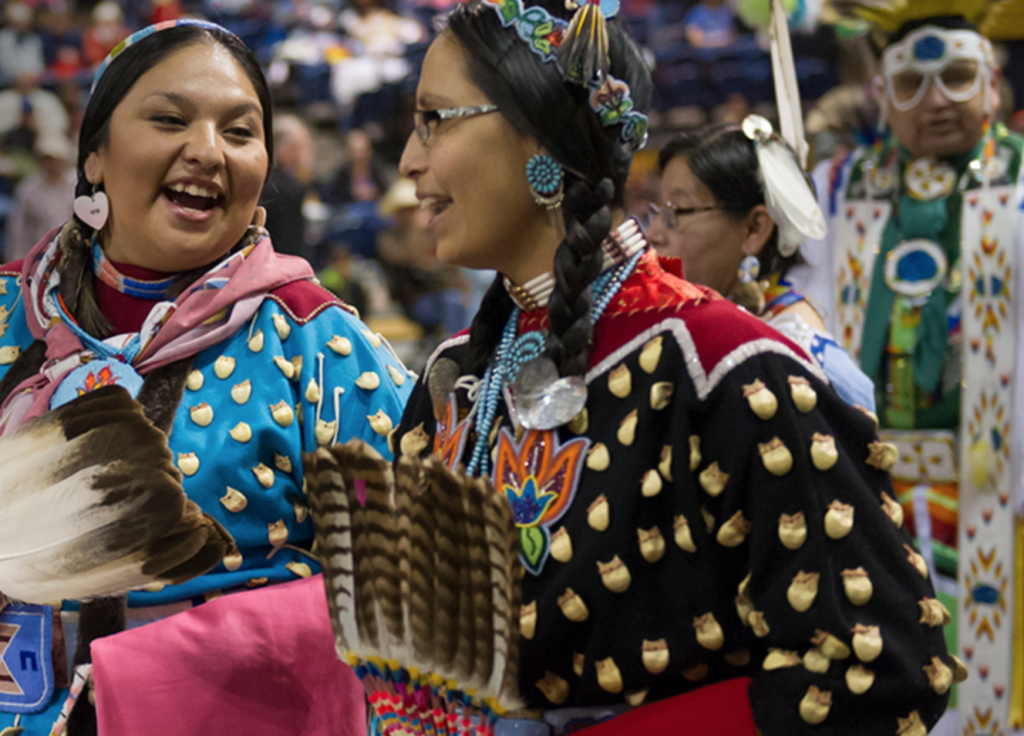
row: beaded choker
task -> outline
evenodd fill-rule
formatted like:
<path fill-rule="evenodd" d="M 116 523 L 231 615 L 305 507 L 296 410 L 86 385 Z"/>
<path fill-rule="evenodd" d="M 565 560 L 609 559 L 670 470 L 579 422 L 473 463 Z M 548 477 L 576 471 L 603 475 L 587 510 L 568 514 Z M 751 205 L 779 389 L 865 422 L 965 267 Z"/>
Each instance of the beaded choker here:
<path fill-rule="evenodd" d="M 154 301 L 165 301 L 178 276 L 173 276 L 160 280 L 150 281 L 131 278 L 120 273 L 106 257 L 98 243 L 98 239 L 94 236 L 92 243 L 93 257 L 93 268 L 95 276 L 105 284 L 128 296 Z"/>
<path fill-rule="evenodd" d="M 604 255 L 602 267 L 602 274 L 612 267 L 628 261 L 649 245 L 636 219 L 630 218 L 612 232 L 602 244 Z M 516 305 L 524 312 L 530 312 L 546 305 L 555 286 L 555 278 L 553 272 L 547 272 L 529 281 L 521 286 L 514 283 L 507 276 L 503 279 L 506 289 Z"/>

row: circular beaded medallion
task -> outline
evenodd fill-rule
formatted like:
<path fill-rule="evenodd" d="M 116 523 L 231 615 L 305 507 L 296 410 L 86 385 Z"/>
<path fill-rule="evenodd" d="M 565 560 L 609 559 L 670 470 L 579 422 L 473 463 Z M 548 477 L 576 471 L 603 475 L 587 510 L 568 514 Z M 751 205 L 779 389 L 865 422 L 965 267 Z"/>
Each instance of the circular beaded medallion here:
<path fill-rule="evenodd" d="M 912 198 L 922 201 L 929 201 L 948 196 L 952 192 L 956 179 L 956 174 L 952 166 L 945 162 L 938 162 L 933 159 L 925 157 L 916 159 L 906 168 L 905 181 L 907 190 Z"/>
<path fill-rule="evenodd" d="M 143 378 L 129 365 L 121 361 L 99 359 L 83 364 L 73 370 L 63 379 L 51 398 L 50 409 L 55 409 L 76 399 L 85 394 L 107 386 L 120 386 L 126 389 L 134 399 L 137 396 L 143 384 Z"/>
<path fill-rule="evenodd" d="M 927 296 L 944 281 L 948 270 L 948 263 L 945 253 L 937 243 L 929 240 L 917 239 L 902 242 L 887 255 L 884 274 L 886 283 L 892 291 L 903 296 L 912 297 Z"/>

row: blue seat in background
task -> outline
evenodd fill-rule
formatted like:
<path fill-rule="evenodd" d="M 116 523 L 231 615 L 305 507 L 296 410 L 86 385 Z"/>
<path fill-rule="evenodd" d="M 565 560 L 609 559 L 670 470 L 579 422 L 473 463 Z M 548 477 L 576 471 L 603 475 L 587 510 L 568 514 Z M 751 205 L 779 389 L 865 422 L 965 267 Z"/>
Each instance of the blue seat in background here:
<path fill-rule="evenodd" d="M 762 53 L 758 57 L 741 59 L 741 72 L 743 79 L 743 93 L 751 105 L 774 101 L 774 84 L 770 56 Z"/>
<path fill-rule="evenodd" d="M 834 66 L 827 63 L 821 58 L 799 58 L 795 60 L 798 82 L 803 100 L 817 100 L 838 84 L 838 78 Z"/>
<path fill-rule="evenodd" d="M 658 65 L 654 74 L 658 103 L 658 108 L 665 111 L 675 107 L 701 105 L 703 96 L 703 84 L 701 76 L 701 66 L 695 61 L 685 58 L 678 58 Z"/>

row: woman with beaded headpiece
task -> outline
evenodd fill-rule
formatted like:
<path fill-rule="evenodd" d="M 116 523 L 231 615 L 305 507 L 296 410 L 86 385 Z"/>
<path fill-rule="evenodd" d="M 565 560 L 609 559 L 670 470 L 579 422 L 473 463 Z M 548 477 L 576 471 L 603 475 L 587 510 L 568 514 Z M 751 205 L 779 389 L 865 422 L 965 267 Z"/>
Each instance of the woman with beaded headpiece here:
<path fill-rule="evenodd" d="M 278 662 L 270 672 L 247 667 L 269 634 L 287 651 L 331 644 L 321 585 L 314 555 L 301 456 L 317 447 L 358 437 L 387 454 L 385 437 L 397 421 L 412 381 L 401 364 L 351 310 L 315 284 L 305 261 L 275 254 L 257 205 L 272 159 L 271 101 L 265 80 L 251 52 L 230 31 L 200 20 L 180 20 L 145 28 L 119 44 L 99 68 L 80 133 L 75 216 L 36 245 L 25 260 L 0 267 L 0 619 L 0 734 L 96 733 L 96 711 L 101 733 L 142 733 L 118 722 L 120 698 L 150 708 L 157 673 L 175 678 L 178 692 L 193 672 L 163 668 L 155 659 L 111 658 L 102 648 L 129 634 L 161 651 L 186 652 L 204 629 L 194 623 L 185 637 L 165 625 L 195 606 L 208 629 L 231 632 L 250 647 L 222 633 L 203 646 L 207 655 L 233 660 L 247 675 L 221 684 L 216 714 L 194 699 L 178 709 L 196 708 L 212 732 L 283 733 L 301 723 L 322 734 L 344 715 L 362 712 L 361 699 L 345 697 L 344 677 L 357 684 L 343 664 L 327 660 L 321 668 Z M 321 613 L 303 639 L 289 640 L 259 613 L 263 594 L 276 587 L 286 588 L 291 609 Z M 333 679 L 342 684 L 319 725 L 307 719 L 307 683 Z M 220 596 L 249 608 L 226 618 Z M 181 733 L 175 718 L 159 720 L 160 733 Z M 232 709 L 242 699 L 250 722 Z"/>
<path fill-rule="evenodd" d="M 819 169 L 819 192 L 831 216 L 827 246 L 813 251 L 826 257 L 797 280 L 828 305 L 833 333 L 874 381 L 883 438 L 897 446 L 901 460 L 893 470 L 894 487 L 935 579 L 939 598 L 959 616 L 946 628 L 949 639 L 977 672 L 959 691 L 960 731 L 979 730 L 978 712 L 1005 723 L 1010 700 L 1001 693 L 1015 691 L 1018 714 L 1024 706 L 1024 651 L 1012 633 L 1023 623 L 1021 606 L 1014 606 L 1018 627 L 1005 625 L 1006 606 L 1019 596 L 1019 522 L 1013 518 L 1024 502 L 1020 463 L 1022 403 L 1020 336 L 1024 255 L 1022 152 L 1024 141 L 997 122 L 1001 74 L 988 33 L 1007 39 L 1021 33 L 1018 2 L 988 4 L 982 0 L 936 0 L 932 2 L 858 2 L 835 2 L 836 8 L 872 32 L 881 47 L 881 74 L 876 84 L 881 115 L 876 145 L 856 150 L 847 160 Z"/>
<path fill-rule="evenodd" d="M 438 733 L 446 724 L 478 733 L 562 734 L 594 723 L 592 733 L 812 734 L 822 725 L 833 733 L 923 734 L 940 716 L 961 665 L 946 653 L 940 623 L 948 615 L 937 602 L 923 560 L 910 543 L 888 481 L 893 449 L 878 442 L 874 417 L 843 402 L 801 348 L 718 295 L 682 280 L 677 261 L 658 259 L 633 221 L 621 217 L 622 196 L 633 151 L 643 145 L 650 88 L 649 72 L 635 44 L 613 16 L 616 4 L 476 0 L 456 8 L 426 56 L 417 92 L 416 128 L 404 151 L 400 169 L 415 181 L 443 262 L 499 272 L 470 330 L 445 342 L 430 359 L 394 437 L 395 469 L 373 477 L 348 452 L 318 453 L 310 477 L 338 648 L 363 679 L 383 732 Z M 516 565 L 505 566 L 503 531 L 510 528 L 518 549 Z M 392 488 L 395 519 L 388 522 L 385 488 Z"/>

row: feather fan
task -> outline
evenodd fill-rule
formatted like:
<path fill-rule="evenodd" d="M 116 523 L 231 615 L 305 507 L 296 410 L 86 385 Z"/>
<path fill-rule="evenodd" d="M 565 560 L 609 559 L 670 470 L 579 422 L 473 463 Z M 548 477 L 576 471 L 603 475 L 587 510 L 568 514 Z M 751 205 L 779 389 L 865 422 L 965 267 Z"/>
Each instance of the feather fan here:
<path fill-rule="evenodd" d="M 234 547 L 229 533 L 186 498 L 164 434 L 144 416 L 142 408 L 123 388 L 109 387 L 92 392 L 23 426 L 17 433 L 0 437 L 0 590 L 11 599 L 35 603 L 116 595 L 157 582 L 179 583 L 210 570 Z"/>
<path fill-rule="evenodd" d="M 496 718 L 508 709 L 519 709 L 517 680 L 519 587 L 521 579 L 515 523 L 506 499 L 494 491 L 489 479 L 468 477 L 437 460 L 402 457 L 392 466 L 364 441 L 356 440 L 320 450 L 303 458 L 338 655 L 354 667 L 387 733 L 491 735 Z"/>

